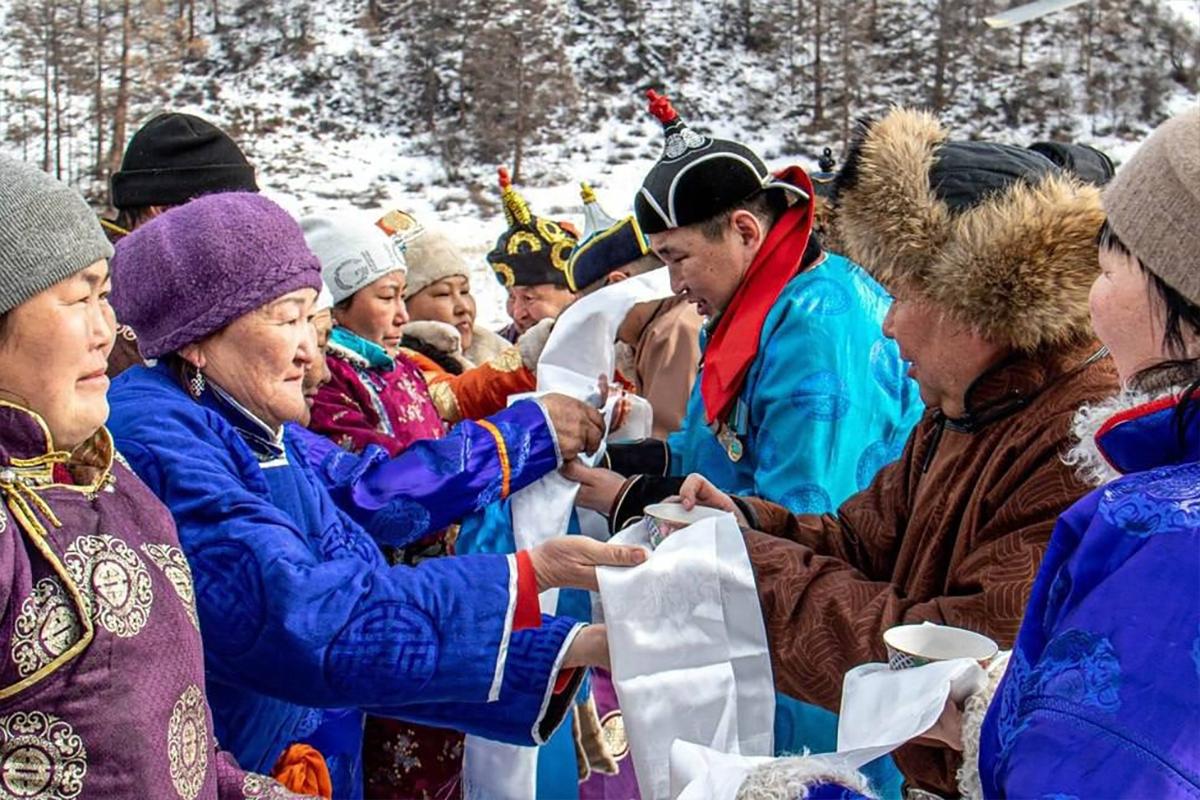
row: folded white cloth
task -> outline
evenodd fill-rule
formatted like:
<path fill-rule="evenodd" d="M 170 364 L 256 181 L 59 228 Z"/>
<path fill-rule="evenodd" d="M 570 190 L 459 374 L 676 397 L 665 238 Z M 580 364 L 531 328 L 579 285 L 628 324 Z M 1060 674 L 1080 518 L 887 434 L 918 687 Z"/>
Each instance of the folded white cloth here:
<path fill-rule="evenodd" d="M 972 659 L 957 659 L 894 672 L 885 664 L 866 664 L 849 671 L 844 680 L 837 753 L 804 756 L 812 775 L 854 787 L 858 769 L 928 731 L 940 717 L 948 699 L 960 702 L 986 685 L 986 672 Z M 736 800 L 740 788 L 755 767 L 784 759 L 754 758 L 730 754 L 684 740 L 675 741 L 670 751 L 670 796 L 676 800 Z"/>
<path fill-rule="evenodd" d="M 610 286 L 573 303 L 557 319 L 537 362 L 537 395 L 556 391 L 590 403 L 598 400 L 598 376 L 613 374 L 615 333 L 631 307 L 637 303 L 670 295 L 668 272 L 662 268 Z M 468 735 L 465 746 L 464 783 L 468 800 L 530 800 L 535 794 L 538 749 L 499 744 Z M 516 549 L 529 549 L 548 539 L 566 533 L 578 485 L 554 471 L 512 496 L 512 519 Z M 540 595 L 542 612 L 553 614 L 557 607 L 558 590 L 551 590 Z M 605 411 L 610 415 L 616 400 L 614 396 Z M 591 463 L 603 453 L 599 452 L 583 461 Z"/>
<path fill-rule="evenodd" d="M 769 756 L 773 753 L 774 687 L 767 640 L 754 577 L 741 533 L 732 515 L 725 514 L 693 524 L 665 539 L 643 564 L 631 569 L 599 568 L 598 579 L 612 662 L 612 673 L 643 800 L 664 800 L 671 795 L 670 752 L 675 740 L 697 743 L 721 752 L 750 756 Z M 649 540 L 645 527 L 639 522 L 614 536 L 613 542 L 643 544 Z"/>

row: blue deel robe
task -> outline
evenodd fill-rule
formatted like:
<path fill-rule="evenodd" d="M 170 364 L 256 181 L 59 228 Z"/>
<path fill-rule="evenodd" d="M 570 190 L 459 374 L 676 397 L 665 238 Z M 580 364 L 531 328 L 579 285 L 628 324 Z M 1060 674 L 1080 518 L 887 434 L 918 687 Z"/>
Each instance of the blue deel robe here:
<path fill-rule="evenodd" d="M 206 675 L 217 738 L 245 768 L 268 772 L 285 748 L 296 741 L 314 744 L 327 758 L 337 797 L 361 798 L 362 713 L 389 715 L 524 745 L 544 743 L 564 714 L 574 692 L 553 693 L 557 667 L 579 624 L 570 619 L 545 617 L 541 628 L 512 632 L 517 570 L 512 556 L 486 555 L 429 560 L 416 567 L 388 566 L 371 536 L 336 507 L 306 461 L 303 446 L 288 429 L 280 438 L 212 386 L 196 401 L 187 395 L 165 366 L 135 367 L 117 378 L 110 391 L 110 425 L 120 452 L 172 512 L 193 573 L 206 661 Z"/>
<path fill-rule="evenodd" d="M 1097 444 L 1123 476 L 1084 497 L 1060 516 L 1036 579 L 1009 665 L 984 723 L 979 767 L 986 797 L 1037 798 L 1200 798 L 1200 416 L 1189 415 L 1181 441 L 1172 402 L 1147 404 L 1120 415 L 1097 438 Z"/>
<path fill-rule="evenodd" d="M 910 432 L 924 411 L 916 383 L 908 378 L 896 344 L 881 332 L 891 299 L 878 283 L 844 256 L 827 252 L 822 262 L 790 280 L 771 309 L 762 328 L 757 355 L 750 368 L 730 421 L 744 449 L 741 459 L 734 462 L 705 419 L 700 378 L 695 382 L 681 429 L 668 438 L 672 475 L 700 472 L 726 493 L 763 497 L 799 513 L 833 513 L 845 499 L 868 486 L 879 468 L 899 457 Z M 779 694 L 776 723 L 777 753 L 830 751 L 836 747 L 836 714 Z M 884 798 L 898 796 L 901 777 L 888 758 L 867 771 Z M 702 350 L 707 344 L 707 331 L 702 333 Z"/>
<path fill-rule="evenodd" d="M 360 454 L 345 451 L 327 438 L 296 425 L 287 425 L 291 437 L 303 445 L 304 456 L 338 507 L 369 532 L 379 544 L 400 547 L 413 543 L 500 500 L 503 484 L 496 442 L 491 432 L 475 422 L 463 420 L 441 439 L 417 441 L 393 458 L 383 448 L 371 445 Z M 560 466 L 553 431 L 542 407 L 535 400 L 522 400 L 488 418 L 504 440 L 510 472 L 509 493 L 516 492 Z"/>
<path fill-rule="evenodd" d="M 700 377 L 695 382 L 682 427 L 668 438 L 672 475 L 700 472 L 726 493 L 759 496 L 785 506 L 795 513 L 830 513 L 852 494 L 868 486 L 878 469 L 899 457 L 909 433 L 924 411 L 915 383 L 908 378 L 896 344 L 882 335 L 882 323 L 891 301 L 885 291 L 859 267 L 841 255 L 826 253 L 823 261 L 789 281 L 768 314 L 761 333 L 757 355 L 748 373 L 730 421 L 745 451 L 739 461 L 733 461 L 705 419 Z M 702 333 L 702 348 L 707 345 L 707 332 Z"/>

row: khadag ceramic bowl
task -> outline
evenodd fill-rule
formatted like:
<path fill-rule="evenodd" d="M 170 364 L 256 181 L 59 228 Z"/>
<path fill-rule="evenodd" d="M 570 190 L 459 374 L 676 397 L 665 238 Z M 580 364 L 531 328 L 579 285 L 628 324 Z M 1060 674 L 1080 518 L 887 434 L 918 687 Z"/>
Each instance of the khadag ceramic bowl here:
<path fill-rule="evenodd" d="M 720 516 L 726 512 L 712 508 L 697 506 L 689 511 L 679 502 L 665 502 L 648 505 L 643 510 L 643 521 L 648 531 L 651 548 L 655 548 L 669 535 L 704 519 Z"/>
<path fill-rule="evenodd" d="M 961 658 L 972 658 L 985 667 L 998 653 L 998 645 L 988 637 L 970 630 L 949 626 L 926 623 L 897 626 L 888 630 L 882 635 L 887 649 L 889 667 L 893 670 L 902 670 L 935 662 Z"/>

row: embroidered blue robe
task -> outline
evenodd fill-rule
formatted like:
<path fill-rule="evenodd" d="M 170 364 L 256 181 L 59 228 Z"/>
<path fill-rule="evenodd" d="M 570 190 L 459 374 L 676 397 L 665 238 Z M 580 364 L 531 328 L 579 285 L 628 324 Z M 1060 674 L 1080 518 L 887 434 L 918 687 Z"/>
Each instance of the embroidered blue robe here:
<path fill-rule="evenodd" d="M 1117 416 L 1097 437 L 1097 444 L 1123 476 L 1084 497 L 1060 517 L 1039 571 L 1007 671 L 985 720 L 981 743 L 980 774 L 986 797 L 1089 798 L 1110 797 L 1200 798 L 1200 418 L 1188 416 L 1181 439 L 1173 403 L 1157 402 Z"/>
<path fill-rule="evenodd" d="M 517 570 L 512 556 L 488 555 L 429 560 L 416 567 L 388 566 L 371 536 L 336 507 L 314 473 L 293 430 L 276 436 L 224 394 L 210 387 L 197 402 L 187 395 L 165 366 L 130 369 L 110 389 L 111 425 L 120 452 L 173 513 L 194 578 L 216 736 L 245 767 L 268 771 L 283 749 L 297 740 L 319 744 L 329 763 L 336 797 L 361 797 L 362 711 L 456 729 L 526 746 L 545 741 L 566 712 L 571 693 L 552 693 L 559 663 L 578 626 L 572 619 L 545 617 L 541 628 L 513 632 Z"/>

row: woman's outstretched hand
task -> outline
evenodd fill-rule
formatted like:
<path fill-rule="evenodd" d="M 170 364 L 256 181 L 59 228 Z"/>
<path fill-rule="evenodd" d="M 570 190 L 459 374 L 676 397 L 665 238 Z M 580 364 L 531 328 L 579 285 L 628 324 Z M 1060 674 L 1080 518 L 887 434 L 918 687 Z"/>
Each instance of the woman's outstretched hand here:
<path fill-rule="evenodd" d="M 561 536 L 549 540 L 538 545 L 529 551 L 539 593 L 548 589 L 557 587 L 576 588 L 595 591 L 598 587 L 596 572 L 596 566 L 628 567 L 637 565 L 645 561 L 647 551 L 637 546 L 604 544 L 585 536 Z"/>

